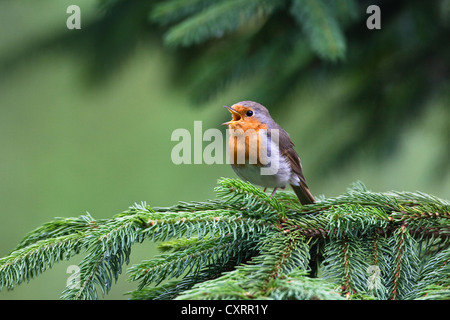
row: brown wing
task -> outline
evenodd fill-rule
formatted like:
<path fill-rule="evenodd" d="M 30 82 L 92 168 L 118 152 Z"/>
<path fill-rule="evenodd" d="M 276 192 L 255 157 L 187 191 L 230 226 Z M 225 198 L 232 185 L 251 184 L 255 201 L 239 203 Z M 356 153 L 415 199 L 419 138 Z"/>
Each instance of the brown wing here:
<path fill-rule="evenodd" d="M 306 204 L 314 203 L 315 199 L 308 188 L 305 178 L 302 171 L 302 167 L 299 156 L 294 149 L 294 145 L 290 139 L 289 135 L 280 126 L 276 125 L 279 130 L 279 146 L 281 154 L 285 156 L 288 160 L 294 173 L 299 177 L 300 182 L 299 186 L 291 185 L 299 200 L 303 205 Z"/>
<path fill-rule="evenodd" d="M 299 156 L 294 149 L 294 145 L 291 140 L 287 132 L 277 125 L 277 129 L 279 130 L 279 143 L 280 153 L 286 157 L 290 163 L 292 169 L 299 177 L 302 182 L 306 185 L 306 180 L 302 172 L 302 167 Z"/>

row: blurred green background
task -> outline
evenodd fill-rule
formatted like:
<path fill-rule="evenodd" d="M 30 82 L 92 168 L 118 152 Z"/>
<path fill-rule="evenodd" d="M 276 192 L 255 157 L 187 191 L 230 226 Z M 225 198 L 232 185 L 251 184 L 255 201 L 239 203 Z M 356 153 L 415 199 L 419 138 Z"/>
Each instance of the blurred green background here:
<path fill-rule="evenodd" d="M 174 59 L 174 47 L 168 48 L 149 37 L 147 41 L 141 41 L 129 51 L 129 59 L 115 65 L 106 66 L 106 70 L 114 68 L 115 72 L 105 78 L 93 78 L 86 66 L 87 55 L 76 48 L 66 49 L 64 43 L 29 51 L 53 34 L 71 35 L 89 30 L 66 30 L 67 6 L 78 4 L 82 12 L 82 29 L 99 14 L 98 2 L 90 0 L 41 0 L 37 1 L 0 1 L 0 60 L 3 64 L 0 80 L 0 199 L 1 214 L 0 235 L 0 257 L 7 255 L 27 232 L 56 217 L 78 216 L 88 211 L 94 218 L 109 218 L 137 202 L 145 201 L 153 206 L 169 206 L 179 201 L 204 200 L 215 197 L 213 190 L 219 177 L 236 177 L 228 165 L 175 165 L 170 161 L 171 150 L 176 143 L 171 141 L 171 133 L 179 127 L 192 131 L 194 121 L 203 120 L 203 128 L 221 128 L 220 124 L 231 117 L 222 107 L 243 100 L 258 100 L 272 110 L 276 107 L 249 95 L 247 88 L 254 86 L 261 80 L 256 75 L 245 80 L 236 81 L 208 99 L 193 99 L 188 88 L 175 82 L 176 75 L 191 66 Z M 346 73 L 308 77 L 307 70 L 303 80 L 272 114 L 277 122 L 289 132 L 303 163 L 304 172 L 311 190 L 316 195 L 337 196 L 353 182 L 361 179 L 372 191 L 406 190 L 411 191 L 419 190 L 446 199 L 450 199 L 449 150 L 449 96 L 438 94 L 427 100 L 420 116 L 396 120 L 391 126 L 401 125 L 402 131 L 391 138 L 396 141 L 387 151 L 371 142 L 349 146 L 359 151 L 352 157 L 342 157 L 323 168 L 344 140 L 359 134 L 360 126 L 364 126 L 359 114 L 348 110 L 340 112 L 339 107 L 359 79 L 346 77 Z M 68 279 L 67 266 L 80 262 L 82 255 L 60 263 L 37 278 L 10 291 L 0 291 L 0 299 L 58 299 Z M 152 244 L 144 243 L 133 247 L 130 264 L 152 257 L 156 251 Z M 123 293 L 134 288 L 123 274 L 106 299 L 125 299 Z M 366 69 L 381 68 L 367 60 Z M 375 109 L 373 127 L 378 126 Z M 389 96 L 395 100 L 396 90 Z M 349 41 L 349 53 L 354 49 Z M 25 51 L 26 59 L 13 59 L 23 56 Z M 448 68 L 445 79 L 448 85 Z"/>

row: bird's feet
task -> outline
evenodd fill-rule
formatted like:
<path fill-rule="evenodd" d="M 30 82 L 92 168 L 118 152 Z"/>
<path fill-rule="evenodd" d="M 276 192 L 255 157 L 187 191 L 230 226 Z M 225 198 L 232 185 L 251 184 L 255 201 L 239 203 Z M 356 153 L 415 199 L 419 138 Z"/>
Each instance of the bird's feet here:
<path fill-rule="evenodd" d="M 278 188 L 278 187 L 275 187 L 272 192 L 271 194 L 271 198 L 272 197 L 275 195 L 276 191 Z M 285 189 L 285 185 L 284 187 L 279 187 L 279 188 L 283 190 Z M 267 188 L 266 186 L 264 189 L 264 192 L 266 192 Z"/>
<path fill-rule="evenodd" d="M 278 188 L 276 187 L 275 187 L 272 192 L 271 195 L 271 197 L 273 197 L 275 193 Z"/>

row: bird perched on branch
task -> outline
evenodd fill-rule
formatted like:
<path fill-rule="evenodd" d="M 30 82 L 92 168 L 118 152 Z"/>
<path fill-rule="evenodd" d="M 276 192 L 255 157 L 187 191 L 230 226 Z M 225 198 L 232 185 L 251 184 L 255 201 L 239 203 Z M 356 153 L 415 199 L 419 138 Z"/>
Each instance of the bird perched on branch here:
<path fill-rule="evenodd" d="M 230 106 L 224 106 L 232 113 L 232 120 L 222 124 L 229 126 L 229 159 L 233 169 L 240 178 L 265 188 L 273 188 L 272 197 L 278 188 L 284 189 L 287 184 L 291 185 L 301 204 L 310 204 L 316 202 L 307 185 L 302 170 L 302 166 L 298 155 L 293 148 L 294 146 L 288 134 L 274 121 L 265 107 L 258 103 L 251 101 L 242 101 Z"/>

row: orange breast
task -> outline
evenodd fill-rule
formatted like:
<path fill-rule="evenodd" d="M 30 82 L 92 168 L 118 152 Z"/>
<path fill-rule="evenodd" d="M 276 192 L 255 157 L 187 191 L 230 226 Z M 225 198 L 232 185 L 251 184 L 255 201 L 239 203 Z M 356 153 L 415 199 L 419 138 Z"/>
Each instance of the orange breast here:
<path fill-rule="evenodd" d="M 261 150 L 261 148 L 265 148 L 265 139 L 262 139 L 259 131 L 262 129 L 268 130 L 266 125 L 252 119 L 248 119 L 248 120 L 230 125 L 229 152 L 229 158 L 232 165 L 237 166 L 245 166 L 246 164 L 261 165 L 266 164 L 261 162 L 260 153 L 266 150 Z"/>

